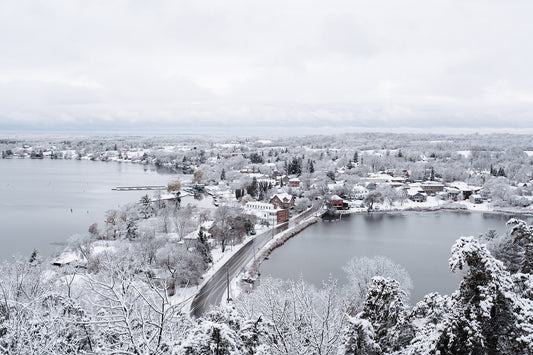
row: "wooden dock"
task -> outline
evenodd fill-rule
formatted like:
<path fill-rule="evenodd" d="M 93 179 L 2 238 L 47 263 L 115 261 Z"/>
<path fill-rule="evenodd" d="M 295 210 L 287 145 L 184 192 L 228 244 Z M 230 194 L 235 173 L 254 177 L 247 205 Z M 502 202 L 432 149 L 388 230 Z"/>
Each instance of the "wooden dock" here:
<path fill-rule="evenodd" d="M 121 186 L 113 188 L 112 190 L 117 191 L 131 191 L 150 190 L 166 190 L 168 186 L 158 185 L 149 185 L 145 186 Z"/>

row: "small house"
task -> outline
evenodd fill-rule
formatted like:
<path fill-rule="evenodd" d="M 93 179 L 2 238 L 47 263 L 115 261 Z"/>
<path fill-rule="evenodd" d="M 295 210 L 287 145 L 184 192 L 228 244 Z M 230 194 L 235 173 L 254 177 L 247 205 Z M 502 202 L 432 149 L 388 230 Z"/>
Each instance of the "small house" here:
<path fill-rule="evenodd" d="M 296 178 L 291 178 L 290 180 L 289 178 L 288 186 L 291 187 L 296 188 L 300 187 L 300 179 Z"/>
<path fill-rule="evenodd" d="M 469 200 L 470 202 L 475 204 L 479 204 L 483 203 L 483 199 L 481 195 L 477 194 L 473 194 L 469 196 Z"/>
<path fill-rule="evenodd" d="M 373 191 L 376 190 L 377 186 L 377 184 L 375 183 L 369 183 L 366 185 L 366 189 L 369 191 Z"/>
<path fill-rule="evenodd" d="M 424 194 L 419 192 L 409 197 L 412 201 L 417 202 L 425 202 L 427 200 L 427 196 Z"/>
<path fill-rule="evenodd" d="M 280 194 L 276 194 L 271 198 L 270 203 L 273 204 L 275 209 L 288 209 L 294 206 L 295 202 L 295 198 L 291 195 L 286 193 L 282 193 Z"/>
<path fill-rule="evenodd" d="M 458 200 L 461 194 L 461 190 L 451 187 L 446 187 L 443 192 L 447 195 L 447 198 L 451 200 L 456 201 Z"/>
<path fill-rule="evenodd" d="M 332 207 L 338 209 L 344 209 L 344 202 L 342 198 L 337 195 L 334 195 L 330 197 L 330 202 Z"/>
<path fill-rule="evenodd" d="M 424 183 L 420 185 L 421 187 L 427 195 L 434 195 L 438 192 L 442 192 L 444 189 L 444 184 L 440 183 L 436 183 L 432 182 L 434 183 Z"/>

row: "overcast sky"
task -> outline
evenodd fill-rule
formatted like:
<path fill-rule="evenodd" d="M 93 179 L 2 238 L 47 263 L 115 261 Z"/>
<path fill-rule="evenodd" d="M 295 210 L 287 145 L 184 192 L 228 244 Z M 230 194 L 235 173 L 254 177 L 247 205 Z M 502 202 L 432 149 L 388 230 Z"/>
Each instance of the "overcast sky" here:
<path fill-rule="evenodd" d="M 314 1 L 310 0 L 186 1 L 78 1 L 74 0 L 52 1 L 2 0 L 0 4 L 0 132 L 54 130 L 122 132 L 126 131 L 184 133 L 230 133 L 255 134 L 322 133 L 367 130 L 424 130 L 435 128 L 451 131 L 533 130 L 533 0 L 422 0 Z"/>

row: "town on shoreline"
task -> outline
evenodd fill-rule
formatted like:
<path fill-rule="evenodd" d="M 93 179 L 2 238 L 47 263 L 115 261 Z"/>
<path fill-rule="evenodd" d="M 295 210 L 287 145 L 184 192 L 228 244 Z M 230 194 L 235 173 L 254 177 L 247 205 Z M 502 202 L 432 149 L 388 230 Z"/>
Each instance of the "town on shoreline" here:
<path fill-rule="evenodd" d="M 2 158 L 73 159 L 123 163 L 136 163 L 176 172 L 181 180 L 169 181 L 168 186 L 151 187 L 141 202 L 122 211 L 109 210 L 104 231 L 97 225 L 92 225 L 84 241 L 78 240 L 52 262 L 57 265 L 76 264 L 86 267 L 88 254 L 78 245 L 91 243 L 92 256 L 115 249 L 113 245 L 125 237 L 130 240 L 152 229 L 152 234 L 182 245 L 186 250 L 197 250 L 197 237 L 205 233 L 204 262 L 194 273 L 195 277 L 179 283 L 193 286 L 214 273 L 227 262 L 226 248 L 236 249 L 259 231 L 289 222 L 290 217 L 307 210 L 321 208 L 320 214 L 335 218 L 347 213 L 451 209 L 497 213 L 530 214 L 533 188 L 531 176 L 515 166 L 522 164 L 524 168 L 531 164 L 533 153 L 527 146 L 507 148 L 508 135 L 469 136 L 399 135 L 376 134 L 287 139 L 179 137 L 174 143 L 169 137 L 101 137 L 61 139 L 5 139 L 0 141 Z M 187 196 L 211 195 L 212 201 L 210 208 L 181 205 L 181 199 Z M 257 260 L 243 273 L 248 281 L 258 274 Z M 269 255 L 271 244 L 265 249 L 255 255 Z M 516 142 L 527 142 L 527 138 L 519 136 Z M 190 291 L 183 296 L 190 299 Z M 120 189 L 142 187 L 116 187 Z"/>
<path fill-rule="evenodd" d="M 177 350 L 187 354 L 200 343 L 224 345 L 216 330 L 229 326 L 240 340 L 260 338 L 271 347 L 276 347 L 276 341 L 269 338 L 284 321 L 269 319 L 261 336 L 257 327 L 263 316 L 252 311 L 257 307 L 266 311 L 283 300 L 303 308 L 297 312 L 314 312 L 312 317 L 325 317 L 335 332 L 333 347 L 348 347 L 353 331 L 366 322 L 365 313 L 374 304 L 401 305 L 402 328 L 409 342 L 398 342 L 398 346 L 419 349 L 441 344 L 426 345 L 419 337 L 439 330 L 427 320 L 434 317 L 443 323 L 442 314 L 453 314 L 452 309 L 461 311 L 462 291 L 479 289 L 475 286 L 466 286 L 471 278 L 467 273 L 459 291 L 450 296 L 431 294 L 409 311 L 406 296 L 411 283 L 403 268 L 385 259 L 352 260 L 350 289 L 354 294 L 343 297 L 332 279 L 319 290 L 312 289 L 301 280 L 282 284 L 266 278 L 258 289 L 253 291 L 261 263 L 274 250 L 304 229 L 320 220 L 336 220 L 349 213 L 394 213 L 401 211 L 461 210 L 531 216 L 533 196 L 533 152 L 530 148 L 530 137 L 504 135 L 466 136 L 362 134 L 326 137 L 264 138 L 181 137 L 175 141 L 170 137 L 6 139 L 0 140 L 1 159 L 79 159 L 121 164 L 132 163 L 173 174 L 166 185 L 114 186 L 116 190 L 133 189 L 147 191 L 141 200 L 106 212 L 104 225 L 91 224 L 86 232 L 71 237 L 65 251 L 47 261 L 36 250 L 28 259 L 4 264 L 6 285 L 18 279 L 22 288 L 5 289 L 6 309 L 18 309 L 20 296 L 34 304 L 33 298 L 48 295 L 42 287 L 52 287 L 57 290 L 43 302 L 62 303 L 74 318 L 80 340 L 77 346 L 89 351 L 99 343 L 111 348 Z M 521 284 L 527 290 L 528 245 L 525 241 L 533 232 L 523 221 L 510 219 L 508 235 L 500 236 L 490 231 L 476 239 L 460 238 L 452 249 L 451 269 L 462 269 L 465 262 L 477 276 L 480 257 L 499 285 L 517 310 L 508 316 L 526 319 L 529 305 L 527 291 L 515 293 Z M 95 339 L 85 327 L 90 327 L 98 334 L 112 333 L 122 341 Z M 380 270 L 373 279 L 359 272 L 369 267 Z M 512 281 L 499 260 L 495 260 L 488 250 L 505 263 L 516 279 Z M 390 294 L 392 298 L 371 300 L 374 291 L 376 295 Z M 178 327 L 183 327 L 186 337 L 175 336 Z M 531 320 L 514 323 L 519 327 L 531 325 Z M 133 334 L 143 334 L 144 340 L 139 344 Z M 529 346 L 525 340 L 516 344 L 523 350 Z M 171 339 L 173 345 L 167 348 L 161 339 Z M 257 349 L 258 343 L 252 343 L 242 346 Z M 373 319 L 372 324 L 364 327 L 380 327 Z M 239 329 L 231 319 L 238 319 Z M 498 293 L 487 298 L 500 297 Z"/>

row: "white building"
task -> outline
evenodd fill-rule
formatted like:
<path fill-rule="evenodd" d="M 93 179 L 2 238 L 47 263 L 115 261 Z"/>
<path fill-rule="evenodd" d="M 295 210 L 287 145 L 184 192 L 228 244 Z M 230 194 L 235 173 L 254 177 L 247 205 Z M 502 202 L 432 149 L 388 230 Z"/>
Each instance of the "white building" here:
<path fill-rule="evenodd" d="M 249 202 L 244 206 L 246 214 L 253 215 L 259 218 L 262 222 L 271 224 L 276 223 L 277 219 L 277 212 L 280 210 L 275 209 L 274 205 L 270 203 L 259 202 L 253 201 L 255 202 Z"/>

